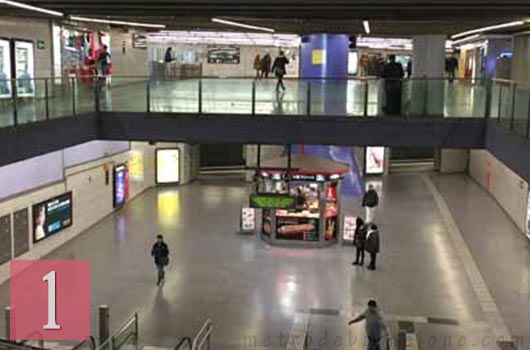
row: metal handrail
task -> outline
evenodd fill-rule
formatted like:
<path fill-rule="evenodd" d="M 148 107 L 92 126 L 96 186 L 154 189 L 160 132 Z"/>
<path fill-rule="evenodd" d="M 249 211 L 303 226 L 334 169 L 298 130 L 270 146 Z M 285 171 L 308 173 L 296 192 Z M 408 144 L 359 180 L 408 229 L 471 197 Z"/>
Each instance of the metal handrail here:
<path fill-rule="evenodd" d="M 96 345 L 95 338 L 92 336 L 90 336 L 88 340 L 84 340 L 79 343 L 72 348 L 71 350 L 78 350 L 84 347 L 84 345 L 88 343 L 89 344 L 89 348 L 90 350 L 94 350 L 96 349 Z"/>
<path fill-rule="evenodd" d="M 113 350 L 120 347 L 124 342 L 128 340 L 131 335 L 134 335 L 138 340 L 138 312 L 134 312 L 132 316 L 131 316 L 125 321 L 122 324 L 110 337 L 97 348 L 99 350 L 106 349 L 110 344 L 110 350 Z M 134 329 L 134 333 L 128 335 L 119 347 L 114 348 L 114 342 L 117 337 L 121 335 L 121 334 L 127 327 L 131 325 L 131 323 L 135 325 Z"/>
<path fill-rule="evenodd" d="M 193 347 L 192 340 L 190 337 L 183 337 L 180 342 L 174 347 L 174 350 L 181 350 L 181 347 L 185 344 L 187 344 L 189 348 L 189 350 L 192 350 L 192 345 Z"/>
<path fill-rule="evenodd" d="M 17 342 L 3 339 L 0 339 L 0 349 L 19 350 L 43 350 L 43 348 L 41 348 L 25 344 L 21 344 Z"/>
<path fill-rule="evenodd" d="M 194 338 L 192 344 L 192 350 L 201 350 L 203 345 L 207 340 L 208 344 L 208 348 L 207 349 L 209 350 L 210 346 L 210 337 L 213 331 L 213 324 L 211 320 L 207 319 L 197 334 Z"/>

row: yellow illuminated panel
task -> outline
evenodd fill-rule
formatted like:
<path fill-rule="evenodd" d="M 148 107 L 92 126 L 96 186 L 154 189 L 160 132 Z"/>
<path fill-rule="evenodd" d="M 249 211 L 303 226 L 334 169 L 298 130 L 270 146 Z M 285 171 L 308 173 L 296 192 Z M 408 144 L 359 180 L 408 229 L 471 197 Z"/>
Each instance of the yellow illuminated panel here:
<path fill-rule="evenodd" d="M 312 53 L 312 64 L 315 65 L 324 65 L 325 63 L 325 50 L 313 50 Z"/>
<path fill-rule="evenodd" d="M 180 179 L 180 149 L 158 149 L 156 152 L 156 182 L 160 184 L 178 183 Z"/>
<path fill-rule="evenodd" d="M 138 151 L 133 151 L 132 150 L 130 159 L 128 164 L 129 174 L 132 179 L 142 181 L 144 178 L 144 168 L 143 153 L 142 153 Z"/>

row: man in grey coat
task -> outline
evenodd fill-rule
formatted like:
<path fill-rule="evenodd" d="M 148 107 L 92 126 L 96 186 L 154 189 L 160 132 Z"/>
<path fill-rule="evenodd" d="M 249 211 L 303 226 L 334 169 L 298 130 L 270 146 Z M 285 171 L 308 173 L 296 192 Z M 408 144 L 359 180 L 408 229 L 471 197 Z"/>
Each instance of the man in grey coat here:
<path fill-rule="evenodd" d="M 368 340 L 368 350 L 381 350 L 381 341 L 384 336 L 387 340 L 389 337 L 389 333 L 387 328 L 379 311 L 376 300 L 371 300 L 368 302 L 368 306 L 366 310 L 348 323 L 350 325 L 364 320 L 366 333 Z"/>

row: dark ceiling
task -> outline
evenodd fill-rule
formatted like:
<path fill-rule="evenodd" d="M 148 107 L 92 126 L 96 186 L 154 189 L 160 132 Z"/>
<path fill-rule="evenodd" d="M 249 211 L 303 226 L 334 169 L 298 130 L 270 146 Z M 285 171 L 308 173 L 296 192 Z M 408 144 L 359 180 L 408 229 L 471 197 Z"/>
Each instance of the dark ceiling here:
<path fill-rule="evenodd" d="M 77 15 L 118 18 L 167 24 L 170 29 L 209 30 L 226 30 L 231 28 L 210 22 L 210 17 L 220 17 L 257 25 L 275 28 L 276 32 L 299 33 L 322 32 L 337 32 L 355 34 L 362 32 L 362 19 L 369 19 L 373 35 L 406 36 L 417 34 L 451 34 L 488 25 L 525 18 L 530 14 L 530 0 L 511 0 L 507 1 L 491 0 L 408 0 L 335 0 L 331 1 L 313 0 L 120 0 L 22 0 L 26 3 Z"/>

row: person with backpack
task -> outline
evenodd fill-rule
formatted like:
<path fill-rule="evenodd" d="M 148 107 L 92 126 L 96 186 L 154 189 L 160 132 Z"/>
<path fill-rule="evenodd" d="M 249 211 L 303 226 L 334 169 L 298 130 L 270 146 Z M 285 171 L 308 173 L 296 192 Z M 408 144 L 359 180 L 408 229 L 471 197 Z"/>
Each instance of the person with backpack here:
<path fill-rule="evenodd" d="M 283 51 L 279 51 L 279 56 L 275 58 L 272 68 L 272 70 L 277 78 L 278 79 L 276 87 L 276 91 L 279 92 L 280 88 L 284 91 L 286 90 L 285 86 L 283 82 L 283 78 L 286 74 L 286 67 L 289 63 L 288 59 L 285 55 Z"/>
<path fill-rule="evenodd" d="M 376 270 L 376 261 L 377 255 L 380 251 L 380 238 L 378 228 L 376 224 L 370 224 L 366 237 L 365 245 L 364 247 L 366 251 L 370 254 L 370 263 L 368 269 L 372 270 Z"/>
<path fill-rule="evenodd" d="M 157 270 L 158 277 L 157 282 L 157 286 L 163 282 L 165 278 L 165 273 L 164 269 L 169 263 L 169 250 L 167 245 L 163 239 L 163 235 L 157 235 L 157 240 L 152 247 L 151 254 L 154 259 L 154 262 L 156 266 Z"/>
<path fill-rule="evenodd" d="M 356 260 L 351 265 L 359 265 L 364 266 L 364 253 L 366 237 L 367 232 L 363 219 L 357 216 L 356 221 L 356 226 L 354 234 L 354 245 L 356 248 Z"/>
<path fill-rule="evenodd" d="M 378 308 L 377 302 L 374 300 L 370 300 L 366 310 L 348 323 L 350 325 L 361 321 L 365 321 L 365 327 L 366 333 L 368 340 L 368 350 L 381 350 L 381 340 L 386 337 L 387 341 L 387 347 L 388 349 L 389 334 L 388 330 L 383 320 L 383 318 Z"/>
<path fill-rule="evenodd" d="M 379 202 L 379 198 L 378 194 L 373 185 L 369 184 L 368 191 L 367 190 L 363 197 L 362 204 L 362 205 L 365 209 L 365 222 L 368 223 L 372 222 L 374 218 L 375 214 L 375 208 L 378 206 Z"/>

